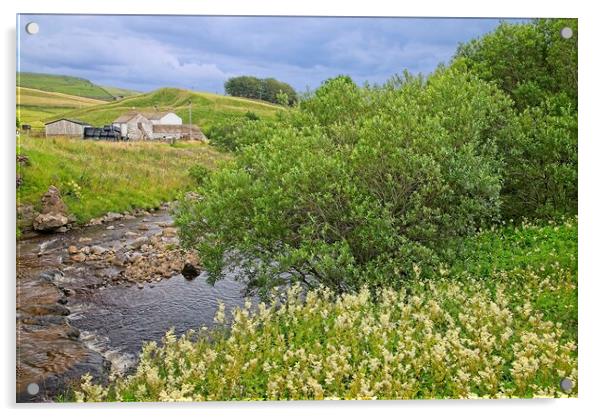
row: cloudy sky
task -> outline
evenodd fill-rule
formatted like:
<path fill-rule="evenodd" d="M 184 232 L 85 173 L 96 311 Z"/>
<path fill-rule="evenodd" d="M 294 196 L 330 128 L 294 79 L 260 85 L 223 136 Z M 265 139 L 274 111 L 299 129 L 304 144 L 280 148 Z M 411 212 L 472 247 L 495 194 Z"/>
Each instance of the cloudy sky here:
<path fill-rule="evenodd" d="M 500 23 L 497 19 L 342 18 L 274 17 L 120 16 L 34 15 L 22 15 L 19 20 L 19 63 L 21 71 L 52 73 L 84 77 L 98 84 L 122 87 L 143 91 L 169 86 L 222 93 L 225 79 L 240 75 L 254 75 L 260 77 L 273 77 L 289 83 L 299 91 L 319 86 L 321 81 L 339 74 L 348 74 L 357 82 L 380 83 L 407 68 L 412 73 L 429 73 L 439 64 L 451 58 L 458 44 L 490 31 Z M 27 35 L 25 25 L 29 22 L 38 22 L 40 29 L 37 35 Z"/>

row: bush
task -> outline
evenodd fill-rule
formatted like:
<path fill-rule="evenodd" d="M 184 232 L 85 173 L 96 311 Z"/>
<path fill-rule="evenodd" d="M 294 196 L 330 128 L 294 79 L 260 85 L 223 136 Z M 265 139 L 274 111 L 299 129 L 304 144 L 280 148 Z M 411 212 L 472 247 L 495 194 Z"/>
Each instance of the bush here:
<path fill-rule="evenodd" d="M 500 156 L 505 161 L 504 174 L 504 187 L 502 191 L 502 213 L 506 219 L 526 217 L 534 219 L 576 214 L 577 210 L 577 49 L 577 19 L 540 19 L 524 24 L 502 24 L 493 32 L 461 46 L 458 51 L 454 65 L 464 66 L 480 78 L 495 83 L 511 97 L 519 114 L 519 130 L 499 143 Z M 565 39 L 560 34 L 564 27 L 569 27 L 574 31 L 571 39 Z"/>
<path fill-rule="evenodd" d="M 450 239 L 471 233 L 495 219 L 499 210 L 500 164 L 496 154 L 496 142 L 507 135 L 514 119 L 509 100 L 494 87 L 461 70 L 440 70 L 427 84 L 420 79 L 407 78 L 399 87 L 359 88 L 344 77 L 329 80 L 298 110 L 270 125 L 255 124 L 240 137 L 254 144 L 242 147 L 236 161 L 211 177 L 203 189 L 203 198 L 180 205 L 178 223 L 185 232 L 184 244 L 198 249 L 212 282 L 220 278 L 227 253 L 229 262 L 242 268 L 251 288 L 259 288 L 264 293 L 272 287 L 293 281 L 310 286 L 322 284 L 338 292 L 358 289 L 363 286 L 399 285 L 412 274 L 416 265 L 424 269 L 439 263 L 438 254 Z"/>
<path fill-rule="evenodd" d="M 206 166 L 200 164 L 196 164 L 189 168 L 189 174 L 192 178 L 197 186 L 201 186 L 206 183 L 207 179 L 211 172 Z"/>

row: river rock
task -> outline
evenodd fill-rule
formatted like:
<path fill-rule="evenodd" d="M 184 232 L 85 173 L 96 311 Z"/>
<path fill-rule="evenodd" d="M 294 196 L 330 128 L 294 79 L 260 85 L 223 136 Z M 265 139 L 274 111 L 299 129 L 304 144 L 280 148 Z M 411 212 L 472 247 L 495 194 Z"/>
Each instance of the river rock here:
<path fill-rule="evenodd" d="M 90 247 L 90 249 L 91 253 L 95 255 L 101 255 L 108 251 L 107 250 L 107 249 L 101 246 L 97 245 Z"/>
<path fill-rule="evenodd" d="M 111 226 L 108 226 L 107 225 L 106 230 L 114 230 L 115 228 L 115 226 L 113 225 L 109 225 Z"/>
<path fill-rule="evenodd" d="M 166 227 L 168 228 L 164 228 L 162 232 L 162 235 L 166 237 L 172 237 L 177 235 L 177 229 L 172 227 Z"/>
<path fill-rule="evenodd" d="M 91 242 L 92 239 L 89 237 L 80 237 L 78 240 L 78 242 L 83 243 Z"/>
<path fill-rule="evenodd" d="M 86 255 L 82 253 L 78 253 L 71 256 L 70 259 L 76 262 L 84 262 L 86 259 Z"/>
<path fill-rule="evenodd" d="M 144 230 L 143 231 L 151 229 L 149 228 L 151 227 L 147 224 L 143 223 L 138 226 L 139 231 L 140 230 Z"/>
<path fill-rule="evenodd" d="M 108 212 L 104 217 L 104 221 L 108 222 L 118 220 L 123 218 L 123 215 L 119 213 L 112 212 Z"/>
<path fill-rule="evenodd" d="M 191 280 L 199 276 L 200 272 L 200 271 L 196 266 L 189 262 L 186 262 L 181 272 L 184 277 L 189 280 Z"/>
<path fill-rule="evenodd" d="M 41 197 L 41 211 L 33 220 L 33 226 L 36 231 L 52 231 L 69 224 L 70 220 L 67 208 L 61 197 L 60 191 L 55 186 L 50 186 L 47 192 Z"/>
<path fill-rule="evenodd" d="M 129 246 L 133 249 L 138 249 L 149 242 L 149 238 L 145 236 L 141 236 L 130 243 Z"/>

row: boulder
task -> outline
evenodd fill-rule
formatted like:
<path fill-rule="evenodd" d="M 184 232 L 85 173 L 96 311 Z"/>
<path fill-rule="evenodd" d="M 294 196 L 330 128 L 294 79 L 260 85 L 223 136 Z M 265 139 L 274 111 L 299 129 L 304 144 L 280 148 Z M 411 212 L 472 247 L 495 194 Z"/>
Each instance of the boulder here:
<path fill-rule="evenodd" d="M 49 213 L 47 214 L 40 214 L 35 217 L 33 223 L 34 230 L 41 231 L 50 231 L 58 229 L 65 226 L 69 223 L 68 217 L 63 215 L 59 213 Z"/>
<path fill-rule="evenodd" d="M 41 197 L 41 211 L 33 220 L 33 226 L 36 231 L 53 231 L 69 224 L 71 220 L 68 214 L 68 210 L 65 204 L 62 200 L 60 192 L 56 187 L 50 186 L 47 192 Z"/>

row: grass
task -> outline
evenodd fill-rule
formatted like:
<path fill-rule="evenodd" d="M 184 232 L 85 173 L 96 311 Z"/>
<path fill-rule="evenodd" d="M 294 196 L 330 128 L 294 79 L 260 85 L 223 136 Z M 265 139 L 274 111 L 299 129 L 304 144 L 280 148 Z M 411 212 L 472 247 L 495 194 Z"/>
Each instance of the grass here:
<path fill-rule="evenodd" d="M 21 72 L 17 74 L 17 86 L 36 89 L 51 92 L 55 92 L 101 100 L 110 101 L 115 97 L 104 88 L 93 83 L 88 80 L 82 78 L 62 75 L 56 75 L 37 73 Z"/>
<path fill-rule="evenodd" d="M 215 316 L 216 327 L 189 333 L 179 338 L 168 331 L 161 346 L 151 342 L 144 347 L 137 370 L 128 377 L 117 376 L 109 386 L 94 385 L 88 375 L 68 400 L 87 401 L 138 401 L 340 399 L 373 399 L 551 397 L 577 396 L 578 391 L 576 321 L 577 309 L 577 220 L 569 219 L 557 224 L 539 225 L 525 224 L 487 231 L 466 241 L 467 251 L 472 256 L 440 270 L 437 277 L 421 278 L 419 268 L 412 281 L 399 291 L 383 289 L 372 295 L 367 291 L 337 296 L 325 289 L 314 290 L 303 297 L 298 288 L 290 289 L 283 301 L 254 307 L 250 303 L 229 313 L 221 305 Z M 575 385 L 571 393 L 562 392 L 559 382 L 568 377 Z"/>
<path fill-rule="evenodd" d="M 180 192 L 193 187 L 193 181 L 188 172 L 189 168 L 198 163 L 212 170 L 219 161 L 227 157 L 207 144 L 196 142 L 179 143 L 175 147 L 165 143 L 138 142 L 134 143 L 117 143 L 64 138 L 47 139 L 21 136 L 18 142 L 18 153 L 29 157 L 29 165 L 18 167 L 24 183 L 18 188 L 17 199 L 18 204 L 31 204 L 37 207 L 43 194 L 51 184 L 59 188 L 70 211 L 76 216 L 79 223 L 84 223 L 107 212 L 121 212 L 135 208 L 149 208 L 159 206 L 162 202 L 174 200 Z"/>
<path fill-rule="evenodd" d="M 81 109 L 65 113 L 65 116 L 84 120 L 94 125 L 102 125 L 109 124 L 119 116 L 134 109 L 138 111 L 154 111 L 155 107 L 161 111 L 173 111 L 181 117 L 184 123 L 188 123 L 189 117 L 188 103 L 192 101 L 192 123 L 198 126 L 203 130 L 207 130 L 216 123 L 235 116 L 240 116 L 249 111 L 253 112 L 262 118 L 271 118 L 284 108 L 272 104 L 259 101 L 230 97 L 209 93 L 203 93 L 171 88 L 163 88 L 152 92 L 101 105 Z"/>
<path fill-rule="evenodd" d="M 97 105 L 105 102 L 100 100 L 76 96 L 55 92 L 50 92 L 22 87 L 17 87 L 17 115 L 22 123 L 29 124 L 34 128 L 44 128 L 44 122 L 75 109 Z"/>
<path fill-rule="evenodd" d="M 101 86 L 101 87 L 114 97 L 127 97 L 136 95 L 141 94 L 139 91 L 128 89 L 116 87 L 106 86 Z"/>

